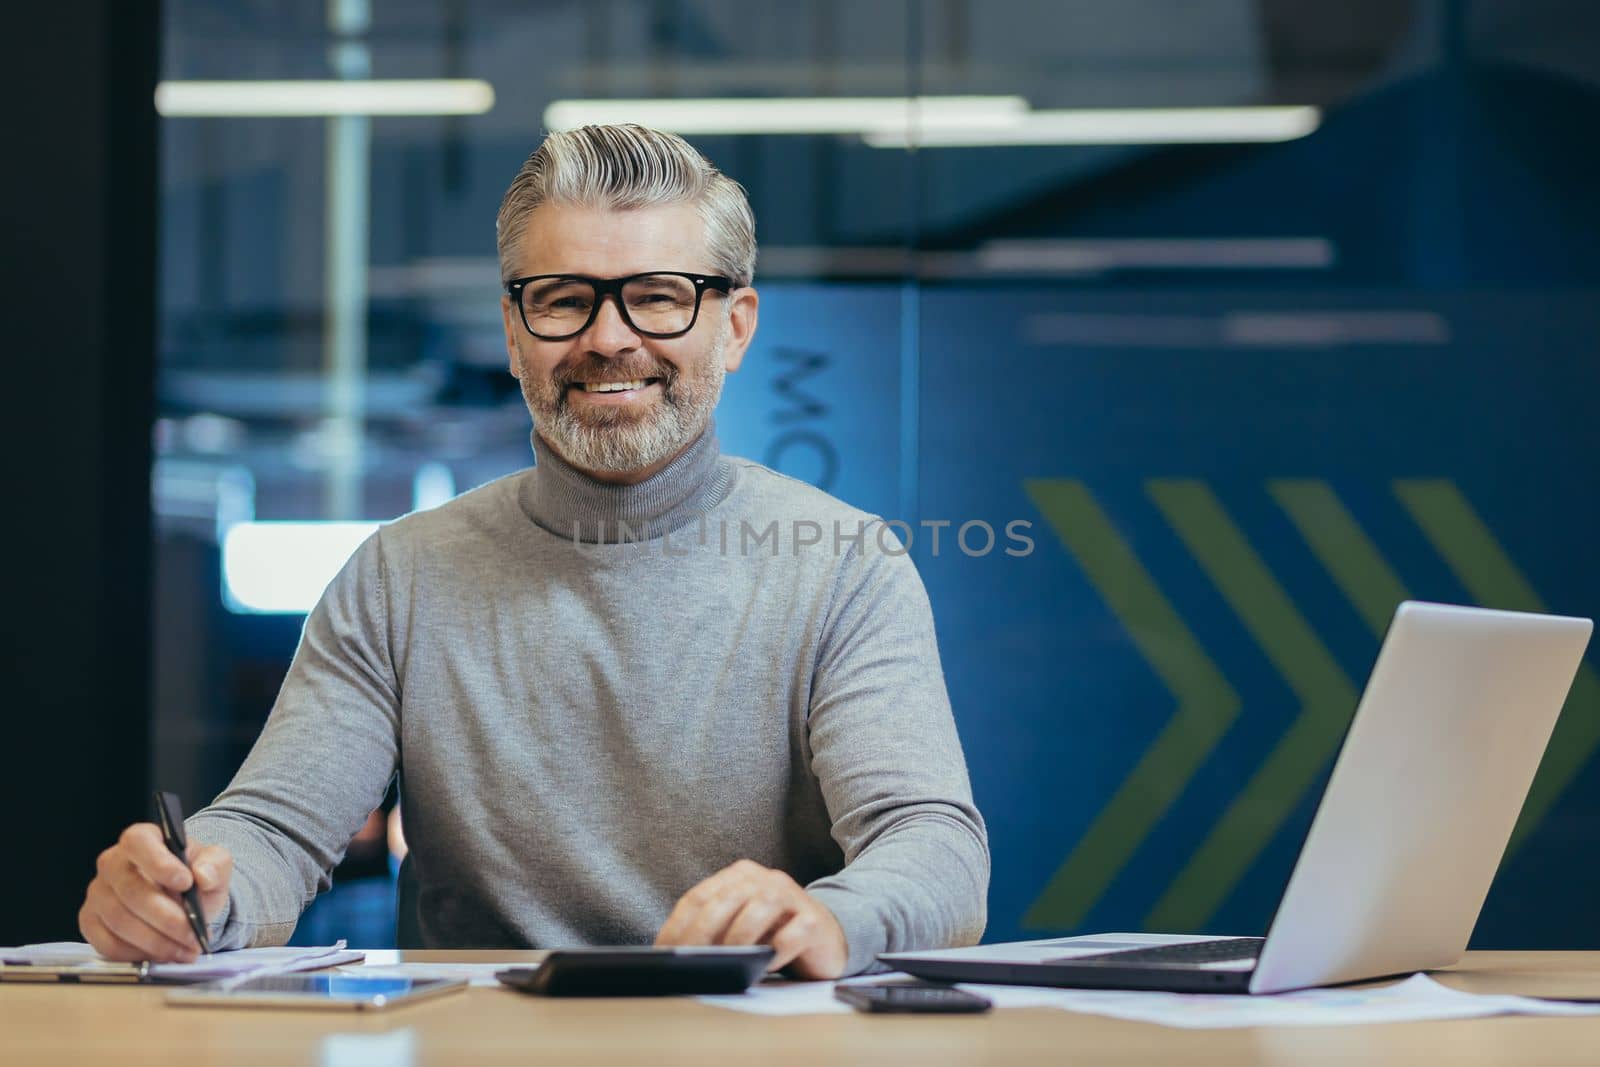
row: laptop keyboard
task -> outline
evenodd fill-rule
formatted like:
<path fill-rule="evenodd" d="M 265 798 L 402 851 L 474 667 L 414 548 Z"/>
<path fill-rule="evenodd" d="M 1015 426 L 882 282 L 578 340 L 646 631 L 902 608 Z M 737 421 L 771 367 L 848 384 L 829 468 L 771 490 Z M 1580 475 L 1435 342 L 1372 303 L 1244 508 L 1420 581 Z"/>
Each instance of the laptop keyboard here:
<path fill-rule="evenodd" d="M 1119 964 L 1203 964 L 1237 960 L 1247 960 L 1257 958 L 1265 938 L 1243 937 L 1162 945 L 1069 957 L 1059 961 L 1065 963 L 1092 962 L 1115 962 Z"/>

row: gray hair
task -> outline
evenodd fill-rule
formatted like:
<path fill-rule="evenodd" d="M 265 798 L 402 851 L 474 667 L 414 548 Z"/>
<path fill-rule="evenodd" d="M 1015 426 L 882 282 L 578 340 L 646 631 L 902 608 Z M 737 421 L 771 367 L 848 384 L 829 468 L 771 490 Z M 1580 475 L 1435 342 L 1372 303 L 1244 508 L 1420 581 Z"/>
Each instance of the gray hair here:
<path fill-rule="evenodd" d="M 520 168 L 501 203 L 496 222 L 498 254 L 503 282 L 515 277 L 514 254 L 532 211 L 547 202 L 606 207 L 619 210 L 678 203 L 695 203 L 704 221 L 706 244 L 715 270 L 743 286 L 752 282 L 756 251 L 753 215 L 744 188 L 724 174 L 679 136 L 631 124 L 587 126 L 550 133 Z"/>

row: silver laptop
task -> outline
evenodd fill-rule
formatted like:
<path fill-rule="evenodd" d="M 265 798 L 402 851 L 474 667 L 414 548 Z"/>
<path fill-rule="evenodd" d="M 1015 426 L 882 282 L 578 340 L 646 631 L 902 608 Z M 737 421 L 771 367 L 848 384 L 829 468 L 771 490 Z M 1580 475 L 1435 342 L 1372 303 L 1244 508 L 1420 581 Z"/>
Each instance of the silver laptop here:
<path fill-rule="evenodd" d="M 1266 938 L 1228 938 L 1149 934 L 1110 934 L 879 956 L 886 965 L 930 980 L 1196 992 L 1268 993 L 1361 980 L 1455 964 L 1465 948 L 1593 629 L 1592 620 L 1406 601 L 1396 612 Z"/>

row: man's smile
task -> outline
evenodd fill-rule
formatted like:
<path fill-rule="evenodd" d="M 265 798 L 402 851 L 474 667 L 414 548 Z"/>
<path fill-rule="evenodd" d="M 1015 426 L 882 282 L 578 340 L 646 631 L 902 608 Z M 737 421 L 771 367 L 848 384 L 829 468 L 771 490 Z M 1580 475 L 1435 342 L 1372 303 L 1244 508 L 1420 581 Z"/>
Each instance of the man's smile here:
<path fill-rule="evenodd" d="M 656 376 L 638 379 L 622 380 L 575 382 L 568 385 L 568 392 L 582 395 L 585 403 L 608 404 L 624 404 L 639 401 L 659 391 L 663 379 Z"/>

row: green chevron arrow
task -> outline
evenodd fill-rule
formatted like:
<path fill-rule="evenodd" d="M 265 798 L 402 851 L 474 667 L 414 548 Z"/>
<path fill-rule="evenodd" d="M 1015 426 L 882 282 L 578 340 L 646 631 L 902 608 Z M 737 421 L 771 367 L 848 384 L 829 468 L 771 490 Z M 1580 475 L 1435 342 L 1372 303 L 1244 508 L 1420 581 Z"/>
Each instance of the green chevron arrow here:
<path fill-rule="evenodd" d="M 1025 927 L 1072 927 L 1080 924 L 1158 821 L 1176 799 L 1237 715 L 1240 699 L 1081 482 L 1070 480 L 1029 480 L 1026 491 L 1127 632 L 1133 643 L 1178 701 L 1176 711 L 1092 823 L 1024 917 Z"/>
<path fill-rule="evenodd" d="M 1336 749 L 1356 703 L 1356 689 L 1204 483 L 1189 480 L 1159 479 L 1146 483 L 1150 496 L 1301 702 L 1301 711 L 1148 915 L 1146 923 L 1150 928 L 1179 930 L 1203 928 L 1274 835 Z"/>
<path fill-rule="evenodd" d="M 1410 598 L 1409 591 L 1331 489 L 1324 481 L 1305 479 L 1276 479 L 1268 482 L 1268 491 L 1286 513 L 1333 580 L 1348 597 L 1375 636 L 1382 639 L 1399 603 Z"/>
<path fill-rule="evenodd" d="M 1408 512 L 1465 588 L 1482 606 L 1529 612 L 1546 612 L 1543 602 L 1510 559 L 1481 518 L 1452 481 L 1438 479 L 1402 479 L 1394 482 L 1394 491 Z M 1543 820 L 1552 805 L 1600 747 L 1600 678 L 1587 662 L 1580 667 L 1512 836 L 1509 852 L 1519 846 L 1529 832 Z"/>

